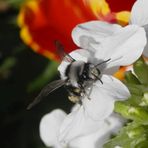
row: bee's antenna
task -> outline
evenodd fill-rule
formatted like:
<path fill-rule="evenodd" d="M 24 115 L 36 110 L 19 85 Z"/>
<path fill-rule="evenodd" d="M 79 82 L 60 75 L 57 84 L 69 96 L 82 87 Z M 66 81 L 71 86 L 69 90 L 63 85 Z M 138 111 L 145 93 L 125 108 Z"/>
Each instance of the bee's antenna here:
<path fill-rule="evenodd" d="M 98 79 L 101 83 L 102 85 L 103 83 L 103 82 L 99 77 Z"/>
<path fill-rule="evenodd" d="M 124 56 L 121 56 L 111 61 L 110 62 L 110 63 L 120 59 Z"/>
<path fill-rule="evenodd" d="M 101 83 L 102 85 L 103 83 L 103 81 L 99 78 L 100 77 L 93 74 Z"/>
<path fill-rule="evenodd" d="M 107 60 L 100 63 L 94 66 L 96 67 L 104 63 L 106 63 L 111 60 L 111 58 Z"/>

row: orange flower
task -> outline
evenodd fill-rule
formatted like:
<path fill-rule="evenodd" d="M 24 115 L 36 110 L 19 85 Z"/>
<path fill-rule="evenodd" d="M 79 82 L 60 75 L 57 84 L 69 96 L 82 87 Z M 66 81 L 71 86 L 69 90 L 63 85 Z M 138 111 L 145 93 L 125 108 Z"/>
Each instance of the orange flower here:
<path fill-rule="evenodd" d="M 123 66 L 124 67 L 120 67 L 120 68 L 114 75 L 114 77 L 119 78 L 117 79 L 124 80 L 125 78 L 125 73 L 128 69 L 128 65 L 127 67 Z"/>
<path fill-rule="evenodd" d="M 71 34 L 72 28 L 76 25 L 87 21 L 99 19 L 99 20 L 103 20 L 111 22 L 117 22 L 124 25 L 128 22 L 129 13 L 128 10 L 130 10 L 135 0 L 130 0 L 130 2 L 126 0 L 70 0 L 26 0 L 20 11 L 18 19 L 18 23 L 21 29 L 21 36 L 24 42 L 31 47 L 34 51 L 47 57 L 51 59 L 57 60 L 57 56 L 55 47 L 54 42 L 56 40 L 60 40 L 64 44 L 66 53 L 75 49 L 76 47 L 72 41 Z"/>

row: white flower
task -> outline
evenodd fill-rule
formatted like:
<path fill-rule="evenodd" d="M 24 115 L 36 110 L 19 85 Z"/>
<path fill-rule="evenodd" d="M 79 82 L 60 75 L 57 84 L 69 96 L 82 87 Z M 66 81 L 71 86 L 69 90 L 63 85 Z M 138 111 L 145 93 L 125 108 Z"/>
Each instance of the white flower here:
<path fill-rule="evenodd" d="M 53 111 L 49 114 L 47 114 L 43 116 L 41 121 L 40 124 L 40 136 L 42 140 L 45 144 L 47 146 L 52 146 L 56 148 L 61 148 L 61 145 L 58 140 L 59 129 L 61 124 L 66 116 L 66 113 L 64 111 L 57 109 Z"/>
<path fill-rule="evenodd" d="M 122 27 L 118 25 L 113 25 L 103 22 L 95 21 L 90 22 L 78 25 L 73 31 L 72 34 L 74 42 L 80 47 L 83 48 L 74 51 L 69 54 L 76 60 L 79 61 L 89 62 L 95 65 L 107 60 L 110 60 L 103 64 L 98 67 L 101 72 L 100 78 L 103 83 L 103 85 L 99 80 L 94 83 L 92 87 L 92 90 L 89 97 L 91 98 L 90 100 L 86 97 L 82 98 L 82 105 L 78 107 L 78 109 L 69 114 L 64 120 L 60 128 L 59 140 L 62 142 L 68 143 L 74 139 L 78 137 L 88 135 L 93 133 L 101 127 L 103 126 L 105 120 L 112 114 L 114 107 L 114 101 L 118 99 L 122 100 L 127 98 L 131 95 L 128 90 L 125 85 L 124 85 L 118 80 L 110 75 L 106 74 L 111 74 L 117 70 L 117 67 L 122 66 L 130 65 L 140 57 L 146 44 L 146 39 L 145 32 L 143 28 L 136 25 L 129 25 L 126 27 Z M 62 79 L 65 79 L 64 74 L 65 70 L 70 63 L 66 61 L 63 61 L 58 69 L 60 72 Z"/>
<path fill-rule="evenodd" d="M 114 34 L 116 31 L 120 30 L 121 26 L 115 24 L 111 24 L 103 22 L 92 21 L 92 22 L 81 25 L 78 25 L 78 26 L 75 31 L 74 29 L 73 36 L 74 42 L 80 47 L 82 47 L 86 49 L 87 47 L 91 49 L 90 46 L 91 46 L 89 42 L 90 41 L 89 39 L 91 36 L 91 41 L 93 42 L 97 42 L 97 43 L 101 42 L 105 38 L 110 35 Z M 129 26 L 134 25 L 140 26 L 144 28 L 146 32 L 147 40 L 148 38 L 148 0 L 136 0 L 136 1 L 133 6 L 131 11 L 131 15 L 130 22 Z M 143 53 L 147 58 L 148 56 L 148 42 Z M 77 37 L 77 38 L 75 37 L 76 35 Z M 82 30 L 83 28 L 83 32 Z"/>
<path fill-rule="evenodd" d="M 53 146 L 59 148 L 64 146 L 67 147 L 74 147 L 72 148 L 80 147 L 75 144 L 80 143 L 84 143 L 81 138 L 87 139 L 91 139 L 88 145 L 89 145 L 91 141 L 91 148 L 95 147 L 96 140 L 99 141 L 99 146 L 101 148 L 106 139 L 111 134 L 107 134 L 119 124 L 112 124 L 112 119 L 114 122 L 114 116 L 112 115 L 114 107 L 114 102 L 118 99 L 123 100 L 128 98 L 130 94 L 126 86 L 118 80 L 110 75 L 116 71 L 119 66 L 123 66 L 130 65 L 140 57 L 146 44 L 146 38 L 144 28 L 136 25 L 129 25 L 126 27 L 122 27 L 118 25 L 113 25 L 108 23 L 98 21 L 94 21 L 86 23 L 78 25 L 73 31 L 72 36 L 74 41 L 81 49 L 76 50 L 70 53 L 71 57 L 78 61 L 82 61 L 91 63 L 96 65 L 104 61 L 109 61 L 97 66 L 101 73 L 100 76 L 101 81 L 96 81 L 92 86 L 92 91 L 87 90 L 90 94 L 89 96 L 90 100 L 86 97 L 81 98 L 82 105 L 77 105 L 70 114 L 66 115 L 60 111 L 56 111 L 57 116 L 55 119 L 55 112 L 49 114 L 50 121 L 46 115 L 42 120 L 40 130 L 41 136 L 44 142 L 49 146 Z M 63 60 L 58 69 L 60 72 L 62 80 L 66 78 L 65 73 L 67 66 L 72 63 Z M 80 146 L 81 148 L 86 147 L 87 146 Z M 59 113 L 61 117 L 63 118 L 59 117 Z M 103 83 L 102 85 L 101 80 Z"/>
<path fill-rule="evenodd" d="M 51 146 L 55 148 L 102 148 L 102 145 L 109 139 L 112 134 L 114 134 L 122 127 L 123 123 L 123 122 L 117 115 L 113 114 L 107 119 L 100 124 L 100 122 L 97 122 L 99 125 L 97 130 L 91 134 L 80 136 L 71 140 L 67 143 L 64 144 L 60 143 L 58 139 L 59 135 L 59 129 L 65 117 L 66 119 L 66 113 L 59 109 L 55 109 L 57 110 L 54 110 L 50 113 L 45 115 L 42 119 L 40 125 L 40 136 L 46 146 Z M 75 111 L 78 106 L 71 112 L 75 112 Z"/>
<path fill-rule="evenodd" d="M 137 0 L 134 4 L 132 9 L 131 12 L 131 24 L 135 24 L 141 26 L 145 29 L 147 38 L 148 40 L 148 0 Z M 148 57 L 148 43 L 146 46 L 143 54 L 147 57 Z"/>

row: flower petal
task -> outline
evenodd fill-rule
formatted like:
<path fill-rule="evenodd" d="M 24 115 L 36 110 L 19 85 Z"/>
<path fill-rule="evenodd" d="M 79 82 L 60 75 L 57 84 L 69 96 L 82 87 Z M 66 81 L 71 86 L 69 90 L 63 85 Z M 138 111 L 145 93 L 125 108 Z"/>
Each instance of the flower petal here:
<path fill-rule="evenodd" d="M 31 47 L 34 51 L 47 57 L 51 59 L 57 60 L 57 54 L 55 44 L 54 45 L 55 40 L 60 40 L 63 44 L 65 48 L 65 51 L 69 53 L 70 52 L 76 48 L 76 47 L 73 42 L 71 36 L 71 31 L 77 24 L 96 19 L 96 17 L 92 12 L 92 11 L 87 8 L 82 0 L 75 0 L 77 1 L 69 0 L 61 0 L 63 1 L 55 0 L 28 0 L 23 3 L 19 15 L 19 25 L 21 28 L 21 36 L 25 43 Z"/>
<path fill-rule="evenodd" d="M 146 44 L 146 38 L 144 29 L 135 25 L 128 25 L 113 35 L 105 39 L 100 45 L 100 46 L 93 44 L 92 45 L 97 51 L 95 55 L 96 58 L 99 59 L 105 60 L 112 59 L 105 65 L 107 65 L 107 69 L 108 68 L 115 66 L 123 66 L 132 64 L 135 61 L 140 57 Z"/>
<path fill-rule="evenodd" d="M 103 84 L 99 81 L 96 82 L 93 87 L 90 96 L 90 100 L 87 98 L 83 99 L 83 103 L 85 110 L 90 117 L 91 118 L 94 120 L 102 120 L 106 118 L 113 112 L 114 106 L 114 101 L 118 99 L 127 99 L 130 95 L 130 94 L 127 88 L 122 82 L 115 78 L 111 76 L 103 75 L 101 79 L 103 83 Z"/>
<path fill-rule="evenodd" d="M 131 22 L 132 24 L 136 24 L 140 26 L 143 26 L 148 24 L 148 8 L 147 10 L 148 5 L 148 1 L 146 0 L 138 0 L 134 3 L 131 13 Z"/>
<path fill-rule="evenodd" d="M 98 129 L 100 129 L 98 128 L 104 124 L 104 122 L 102 121 L 95 121 L 90 118 L 85 111 L 86 110 L 82 107 L 84 106 L 80 106 L 76 111 L 76 109 L 67 116 L 63 122 L 60 129 L 59 141 L 64 145 L 68 143 L 70 143 L 68 142 L 76 139 L 74 138 L 79 138 L 80 136 L 84 136 L 88 134 L 90 134 L 94 132 Z"/>
<path fill-rule="evenodd" d="M 85 49 L 90 49 L 90 42 L 95 43 L 95 42 L 99 43 L 101 42 L 107 37 L 113 34 L 117 30 L 121 28 L 122 27 L 116 24 L 110 24 L 106 22 L 96 21 L 91 21 L 89 22 L 85 22 L 87 23 L 80 24 L 75 27 L 72 32 L 72 37 L 76 45 Z"/>
<path fill-rule="evenodd" d="M 123 120 L 114 114 L 113 114 L 108 118 L 104 121 L 94 121 L 89 118 L 85 112 L 84 108 L 81 106 L 77 111 L 73 112 L 66 117 L 62 125 L 61 126 L 59 139 L 64 145 L 68 145 L 67 144 L 71 147 L 84 148 L 82 147 L 89 148 L 95 148 L 99 146 L 102 146 L 110 136 L 112 134 L 118 132 L 118 131 L 122 126 L 123 124 Z M 99 147 L 99 148 L 103 148 L 101 147 Z"/>
<path fill-rule="evenodd" d="M 106 0 L 108 3 L 113 13 L 114 12 L 119 12 L 125 10 L 129 10 L 130 11 L 132 6 L 135 1 L 136 0 L 131 0 L 127 1 L 123 0 L 117 1 L 119 0 Z"/>
<path fill-rule="evenodd" d="M 114 107 L 114 98 L 111 96 L 107 94 L 101 89 L 98 87 L 94 85 L 92 89 L 91 93 L 89 97 L 91 99 L 89 99 L 86 97 L 83 101 L 83 105 L 85 110 L 89 116 L 89 118 L 92 118 L 94 120 L 99 121 L 103 120 L 109 116 L 113 111 Z M 95 82 L 100 84 L 98 85 L 101 85 L 99 81 Z"/>
<path fill-rule="evenodd" d="M 148 57 L 148 42 L 147 42 L 146 47 L 145 45 L 144 53 L 143 51 L 144 56 Z M 146 30 L 146 35 L 147 41 L 148 41 L 148 24 L 144 26 L 145 32 Z"/>
<path fill-rule="evenodd" d="M 55 109 L 57 110 L 54 110 L 50 113 L 45 115 L 42 119 L 40 123 L 40 136 L 42 140 L 45 144 L 47 146 L 54 146 L 56 148 L 62 148 L 62 147 L 58 141 L 57 137 L 60 126 L 66 116 L 66 113 L 59 109 Z"/>
<path fill-rule="evenodd" d="M 148 43 L 143 53 L 144 56 L 147 57 L 148 57 Z"/>
<path fill-rule="evenodd" d="M 115 114 L 113 114 L 105 120 L 105 123 L 101 128 L 100 130 L 99 128 L 98 135 L 97 134 L 98 138 L 96 145 L 96 148 L 101 148 L 103 147 L 103 143 L 104 145 L 107 141 L 108 140 L 110 139 L 112 135 L 114 135 L 118 133 L 120 129 L 123 125 L 125 122 L 123 119 Z M 100 147 L 97 146 L 99 145 Z"/>
<path fill-rule="evenodd" d="M 105 120 L 104 124 L 93 133 L 88 135 L 77 138 L 70 143 L 71 148 L 72 147 L 81 148 L 102 148 L 103 144 L 109 139 L 112 134 L 115 134 L 115 132 L 118 132 L 121 127 L 122 127 L 124 122 L 123 121 L 120 117 L 119 117 L 114 114 L 109 117 L 109 118 Z"/>
<path fill-rule="evenodd" d="M 111 96 L 116 100 L 118 99 L 123 100 L 128 99 L 126 98 L 130 97 L 130 93 L 127 87 L 119 80 L 112 76 L 107 75 L 103 75 L 101 78 L 101 79 L 103 83 L 103 85 L 99 83 L 95 83 L 95 86 L 96 84 L 99 88 L 98 87 L 99 91 L 101 89 L 106 93 L 107 93 Z"/>

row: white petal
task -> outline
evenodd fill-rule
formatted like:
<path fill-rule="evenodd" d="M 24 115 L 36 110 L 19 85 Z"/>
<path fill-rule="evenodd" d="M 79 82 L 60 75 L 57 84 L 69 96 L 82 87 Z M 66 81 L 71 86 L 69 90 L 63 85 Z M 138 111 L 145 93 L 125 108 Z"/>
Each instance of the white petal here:
<path fill-rule="evenodd" d="M 82 107 L 84 106 L 80 106 L 78 109 L 70 113 L 65 119 L 61 126 L 60 131 L 59 140 L 64 145 L 68 143 L 76 138 L 87 135 L 88 134 L 90 134 L 94 132 L 98 129 L 99 129 L 99 127 L 105 122 L 101 121 L 95 121 L 90 118 L 85 111 L 86 110 Z"/>
<path fill-rule="evenodd" d="M 131 23 L 134 24 L 141 26 L 143 26 L 147 24 L 148 24 L 148 0 L 138 0 L 134 3 L 131 13 Z"/>
<path fill-rule="evenodd" d="M 66 116 L 66 113 L 59 109 L 55 109 L 57 110 L 54 110 L 50 113 L 45 115 L 41 120 L 40 125 L 40 136 L 43 142 L 44 142 L 46 146 L 52 146 L 56 148 L 62 148 L 62 147 L 58 141 L 57 136 L 58 138 L 59 130 L 60 126 Z"/>
<path fill-rule="evenodd" d="M 128 99 L 126 98 L 130 97 L 130 93 L 127 87 L 119 80 L 112 76 L 108 75 L 103 75 L 101 78 L 101 79 L 103 83 L 104 84 L 99 83 L 96 83 L 94 84 L 98 86 L 96 87 L 100 87 L 97 89 L 101 90 L 100 89 L 114 98 L 114 100 L 119 100 L 117 99 L 123 100 Z"/>
<path fill-rule="evenodd" d="M 89 118 L 91 118 L 96 121 L 104 120 L 106 118 L 113 112 L 114 106 L 114 98 L 111 96 L 107 94 L 109 93 L 103 92 L 105 91 L 101 89 L 95 85 L 94 85 L 90 95 L 89 98 L 91 99 L 89 99 L 86 97 L 83 101 L 83 105 L 85 109 L 85 110 L 89 116 Z M 99 81 L 97 82 L 95 83 L 99 83 L 101 85 Z"/>
<path fill-rule="evenodd" d="M 143 51 L 144 56 L 148 57 L 148 24 L 144 26 L 144 28 L 146 32 L 147 43 L 145 47 L 144 52 Z"/>
<path fill-rule="evenodd" d="M 98 139 L 97 134 L 99 133 L 96 132 L 87 136 L 84 136 L 77 138 L 70 142 L 70 143 L 69 147 L 72 148 L 99 148 L 97 147 L 96 147 L 96 143 Z M 97 140 L 96 138 L 97 136 Z"/>
<path fill-rule="evenodd" d="M 122 119 L 119 117 L 113 114 L 114 115 L 112 115 L 108 118 L 107 118 L 102 126 L 96 130 L 97 131 L 93 133 L 86 136 L 75 139 L 71 144 L 72 145 L 73 143 L 73 146 L 80 148 L 102 148 L 104 143 L 106 143 L 108 139 L 109 139 L 112 134 L 115 134 L 115 130 L 117 134 L 118 130 L 122 127 L 124 123 Z"/>
<path fill-rule="evenodd" d="M 94 44 L 92 46 L 97 49 L 97 51 L 95 55 L 96 58 L 99 59 L 106 60 L 111 59 L 110 61 L 106 63 L 106 66 L 109 68 L 115 66 L 123 66 L 132 64 L 135 61 L 140 57 L 144 49 L 144 47 L 146 44 L 146 37 L 144 29 L 135 25 L 127 25 L 129 26 L 125 27 L 119 31 L 115 34 L 107 38 L 98 46 Z"/>
<path fill-rule="evenodd" d="M 101 70 L 101 72 L 102 74 L 112 75 L 115 73 L 119 70 L 120 66 L 114 66 L 114 67 L 107 68 L 107 69 L 105 68 Z M 100 67 L 99 67 L 99 70 L 100 70 Z M 107 67 L 107 66 L 105 65 Z M 107 63 L 106 63 L 107 64 Z"/>
<path fill-rule="evenodd" d="M 146 57 L 148 57 L 148 43 L 144 50 L 143 55 Z"/>
<path fill-rule="evenodd" d="M 73 51 L 69 54 L 69 55 L 74 59 L 78 61 L 81 61 L 88 62 L 88 58 L 89 60 L 92 56 L 92 55 L 89 51 L 82 49 L 78 49 Z M 64 60 L 63 60 L 59 66 L 58 69 L 59 73 L 60 72 L 62 80 L 63 79 L 65 79 L 65 71 L 67 67 L 71 62 Z"/>
<path fill-rule="evenodd" d="M 124 147 L 118 146 L 113 147 L 116 148 L 122 148 Z"/>
<path fill-rule="evenodd" d="M 110 117 L 105 120 L 105 124 L 101 127 L 101 129 L 97 131 L 98 133 L 98 139 L 96 144 L 96 148 L 103 148 L 103 145 L 111 138 L 109 137 L 118 133 L 118 132 L 121 128 L 125 122 L 122 118 L 121 120 L 121 117 L 117 116 L 114 114 L 113 113 Z M 99 145 L 100 147 L 97 146 Z"/>
<path fill-rule="evenodd" d="M 111 126 L 111 133 L 114 134 L 114 135 L 118 133 L 120 128 L 128 121 L 126 120 L 119 115 L 115 113 L 113 113 L 104 121 L 111 123 L 112 123 Z"/>
<path fill-rule="evenodd" d="M 85 114 L 82 114 L 80 116 L 80 112 L 82 113 L 82 108 L 79 109 L 81 110 L 79 110 L 74 114 L 71 113 L 65 120 L 62 126 L 65 128 L 60 131 L 65 133 L 63 135 L 62 132 L 60 137 L 62 142 L 65 141 L 65 143 L 68 143 L 68 146 L 72 148 L 102 148 L 102 145 L 109 139 L 111 135 L 116 133 L 122 126 L 124 122 L 122 121 L 120 117 L 113 114 L 108 118 L 104 121 L 97 122 L 93 121 L 94 123 L 93 125 L 92 122 L 88 122 L 89 117 L 85 116 Z M 86 117 L 88 118 L 83 118 Z M 80 118 L 77 118 L 78 117 Z"/>
<path fill-rule="evenodd" d="M 75 27 L 72 32 L 72 37 L 76 45 L 85 49 L 89 49 L 91 48 L 90 46 L 90 42 L 95 43 L 95 42 L 99 43 L 103 41 L 104 39 L 105 38 L 111 35 L 119 29 L 122 27 L 116 24 L 110 24 L 106 22 L 96 21 L 91 21 L 89 22 L 85 22 L 87 23 L 80 24 Z"/>
<path fill-rule="evenodd" d="M 127 88 L 122 82 L 115 78 L 111 76 L 103 75 L 101 79 L 103 83 L 103 84 L 99 81 L 97 81 L 94 85 L 90 95 L 90 100 L 86 98 L 84 100 L 83 98 L 83 103 L 85 110 L 88 114 L 93 120 L 102 120 L 106 118 L 113 112 L 114 106 L 114 101 L 118 100 L 116 99 L 120 99 L 122 100 L 127 99 L 130 95 L 130 94 Z"/>

